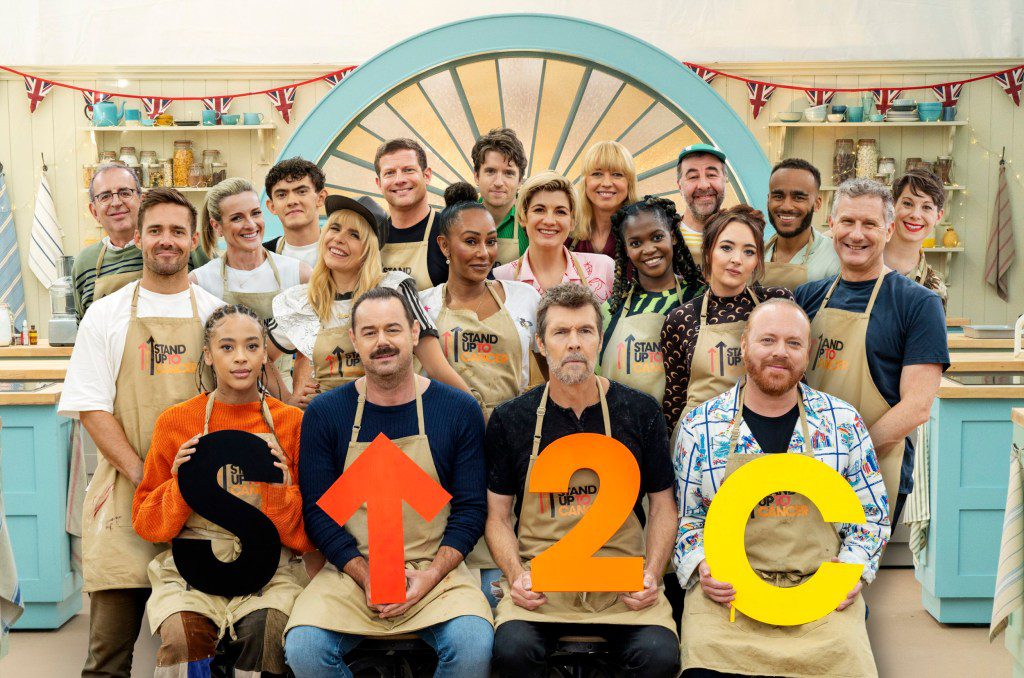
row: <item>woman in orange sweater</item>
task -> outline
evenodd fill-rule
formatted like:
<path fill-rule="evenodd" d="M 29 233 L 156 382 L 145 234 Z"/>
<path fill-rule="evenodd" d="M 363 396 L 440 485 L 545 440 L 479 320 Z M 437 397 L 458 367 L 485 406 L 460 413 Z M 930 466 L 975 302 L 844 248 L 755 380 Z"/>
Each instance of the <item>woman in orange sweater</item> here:
<path fill-rule="evenodd" d="M 299 555 L 314 549 L 304 531 L 301 494 L 296 483 L 302 411 L 265 394 L 259 381 L 267 360 L 265 328 L 255 313 L 243 305 L 233 305 L 220 308 L 207 319 L 204 337 L 204 361 L 215 373 L 214 389 L 164 411 L 156 422 L 142 480 L 134 496 L 132 516 L 134 529 L 147 541 L 162 543 L 178 537 L 210 540 L 218 557 L 226 561 L 238 554 L 239 542 L 235 536 L 193 512 L 182 496 L 177 479 L 178 468 L 189 460 L 201 435 L 218 430 L 242 430 L 264 438 L 284 476 L 282 484 L 240 482 L 239 474 L 221 470 L 220 484 L 235 496 L 262 510 L 278 529 L 283 547 L 278 568 L 270 582 L 257 593 L 229 598 L 202 593 L 187 585 L 179 574 L 170 549 L 156 557 L 148 568 L 153 592 L 146 606 L 153 634 L 159 631 L 162 643 L 157 656 L 156 677 L 221 675 L 232 675 L 230 667 L 274 676 L 286 674 L 281 637 L 294 600 L 308 580 Z"/>

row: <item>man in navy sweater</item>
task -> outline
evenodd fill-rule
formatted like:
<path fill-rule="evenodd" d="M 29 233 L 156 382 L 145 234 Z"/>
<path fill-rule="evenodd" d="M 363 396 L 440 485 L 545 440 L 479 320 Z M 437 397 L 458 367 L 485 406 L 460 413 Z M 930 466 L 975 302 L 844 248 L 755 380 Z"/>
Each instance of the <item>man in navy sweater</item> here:
<path fill-rule="evenodd" d="M 383 637 L 414 632 L 436 650 L 439 658 L 436 676 L 485 677 L 489 672 L 493 635 L 491 609 L 463 560 L 482 535 L 486 516 L 485 467 L 482 446 L 484 423 L 479 406 L 470 395 L 413 373 L 412 354 L 420 329 L 396 291 L 377 287 L 359 298 L 352 309 L 350 337 L 364 365 L 365 377 L 315 398 L 306 411 L 302 427 L 299 475 L 307 533 L 328 561 L 296 601 L 286 631 L 286 659 L 297 676 L 352 676 L 343 659 L 365 637 Z M 405 505 L 403 515 L 406 601 L 379 605 L 370 600 L 369 549 L 365 504 L 342 526 L 335 522 L 316 502 L 381 432 L 451 495 L 451 502 L 429 522 Z"/>

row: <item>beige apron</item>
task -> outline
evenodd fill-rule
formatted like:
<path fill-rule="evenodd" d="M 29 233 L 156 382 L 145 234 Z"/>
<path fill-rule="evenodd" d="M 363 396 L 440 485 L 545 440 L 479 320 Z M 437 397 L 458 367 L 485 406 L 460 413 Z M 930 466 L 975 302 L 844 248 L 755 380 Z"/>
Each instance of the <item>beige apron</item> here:
<path fill-rule="evenodd" d="M 511 238 L 497 238 L 497 254 L 495 266 L 503 265 L 514 261 L 519 258 L 520 254 L 519 249 L 519 231 L 521 227 L 515 223 L 513 218 L 513 233 Z"/>
<path fill-rule="evenodd" d="M 430 277 L 427 262 L 428 258 L 429 242 L 436 213 L 431 209 L 427 222 L 423 240 L 419 242 L 403 243 L 387 243 L 381 249 L 381 257 L 384 273 L 395 270 L 404 272 L 414 278 L 418 291 L 422 292 L 433 287 Z"/>
<path fill-rule="evenodd" d="M 663 354 L 661 348 L 661 333 L 668 313 L 651 312 L 628 315 L 633 290 L 631 289 L 620 311 L 620 315 L 614 331 L 606 343 L 600 361 L 601 375 L 648 394 L 655 398 L 659 403 L 663 401 L 666 381 Z M 675 288 L 678 299 L 682 301 L 682 292 L 677 278 Z"/>
<path fill-rule="evenodd" d="M 204 593 L 189 586 L 181 576 L 175 564 L 171 548 L 164 551 L 149 564 L 148 573 L 153 592 L 147 603 L 147 612 L 152 633 L 156 633 L 163 622 L 173 614 L 185 611 L 201 614 L 218 625 L 220 639 L 226 631 L 234 638 L 233 624 L 251 613 L 263 609 L 276 609 L 286 615 L 290 614 L 293 602 L 308 581 L 302 561 L 282 545 L 277 572 L 261 590 L 250 595 L 229 598 Z M 240 543 L 237 537 L 223 528 L 193 512 L 186 521 L 178 538 L 211 540 L 214 554 L 223 561 L 230 561 L 240 554 Z M 261 484 L 237 480 L 241 475 L 235 466 L 225 466 L 219 472 L 220 484 L 234 496 L 263 511 Z M 263 401 L 261 410 L 270 433 L 253 433 L 264 440 L 278 442 L 269 408 Z M 202 435 L 208 434 L 216 392 L 209 393 Z M 283 645 L 279 650 L 283 665 Z M 268 645 L 264 651 L 272 651 Z"/>
<path fill-rule="evenodd" d="M 132 297 L 129 323 L 116 384 L 113 413 L 132 447 L 143 460 L 148 453 L 153 430 L 157 418 L 165 409 L 184 401 L 196 393 L 195 370 L 202 359 L 203 325 L 199 317 L 194 291 L 189 288 L 193 317 L 177 318 L 157 316 L 137 317 L 139 289 L 137 285 Z M 98 455 L 97 467 L 86 493 L 83 525 L 84 591 L 150 587 L 147 566 L 163 549 L 161 545 L 148 542 L 137 535 L 132 526 L 132 505 L 135 487 L 127 477 L 119 473 L 102 455 Z"/>
<path fill-rule="evenodd" d="M 441 287 L 441 306 L 436 324 L 447 360 L 468 385 L 482 407 L 486 421 L 496 406 L 519 395 L 521 374 L 522 348 L 516 324 L 507 308 L 501 301 L 489 282 L 485 282 L 485 287 L 498 306 L 498 312 L 481 321 L 473 311 L 449 309 L 446 302 L 446 284 Z M 472 569 L 497 567 L 482 537 L 466 559 L 466 565 Z M 482 350 L 481 343 L 489 346 L 486 351 Z"/>
<path fill-rule="evenodd" d="M 367 606 L 365 592 L 356 581 L 329 563 L 317 574 L 295 603 L 286 631 L 298 626 L 312 626 L 337 632 L 369 636 L 391 636 L 412 632 L 465 615 L 476 616 L 492 621 L 490 607 L 479 587 L 479 583 L 462 562 L 404 614 L 396 618 L 382 619 Z M 450 503 L 431 521 L 426 521 L 405 502 L 403 510 L 404 549 L 407 568 L 423 570 L 430 566 L 440 547 L 450 511 Z M 422 400 L 418 387 L 415 392 L 419 434 L 392 441 L 437 483 L 438 477 L 424 425 Z M 368 557 L 369 549 L 366 505 L 364 503 L 343 526 L 355 539 L 364 558 Z M 361 425 L 366 395 L 360 392 L 345 464 L 346 471 L 371 443 L 357 441 Z"/>
<path fill-rule="evenodd" d="M 720 395 L 734 386 L 745 371 L 741 356 L 741 337 L 747 323 L 746 319 L 727 323 L 708 324 L 708 302 L 711 292 L 709 287 L 703 298 L 700 317 L 700 327 L 691 362 L 689 383 L 687 391 L 687 401 L 680 420 L 691 411 L 705 402 Z M 747 287 L 746 292 L 757 306 L 759 302 L 754 292 Z"/>
<path fill-rule="evenodd" d="M 587 278 L 577 258 L 570 252 L 568 256 L 578 275 L 583 286 L 589 286 Z M 524 263 L 527 257 L 529 250 L 519 258 L 519 264 L 517 274 L 515 280 L 520 281 Z M 544 290 L 538 290 L 543 296 Z M 538 288 L 539 286 L 539 282 L 537 282 Z"/>
<path fill-rule="evenodd" d="M 811 336 L 814 349 L 806 375 L 808 385 L 850 403 L 860 414 L 869 430 L 891 408 L 876 386 L 871 376 L 866 348 L 866 341 L 870 315 L 885 277 L 884 273 L 878 277 L 865 311 L 860 313 L 830 308 L 827 305 L 840 279 L 838 275 L 826 294 L 811 325 Z M 889 450 L 876 450 L 890 505 L 894 505 L 899 488 L 905 445 L 905 439 Z"/>
<path fill-rule="evenodd" d="M 98 258 L 95 273 L 92 301 L 94 302 L 117 291 L 126 285 L 137 280 L 141 279 L 143 272 L 141 268 L 136 271 L 112 274 L 100 277 L 100 273 L 105 253 L 108 249 L 106 242 L 103 242 Z M 136 248 L 137 245 L 130 245 Z"/>
<path fill-rule="evenodd" d="M 312 360 L 315 377 L 322 393 L 328 391 L 360 378 L 364 373 L 360 358 L 349 336 L 350 312 L 340 316 L 346 322 L 340 326 L 328 329 L 321 326 L 314 344 Z"/>
<path fill-rule="evenodd" d="M 796 626 L 778 626 L 756 621 L 737 611 L 734 622 L 729 621 L 729 608 L 708 598 L 698 582 L 687 591 L 682 621 L 681 659 L 683 669 L 704 668 L 720 672 L 808 678 L 827 676 L 858 677 L 877 676 L 865 622 L 865 604 L 861 595 L 844 611 L 830 613 L 822 619 Z M 766 582 L 785 588 L 796 586 L 814 574 L 822 563 L 838 555 L 842 544 L 835 527 L 825 522 L 815 504 L 801 494 L 780 492 L 765 498 L 753 511 L 745 529 L 744 545 L 751 566 Z M 743 391 L 739 393 L 737 414 L 730 429 L 730 442 L 725 475 L 726 479 L 740 467 L 765 455 L 736 453 L 742 419 Z M 801 453 L 814 458 L 801 392 L 798 403 L 804 446 Z M 783 498 L 787 507 L 807 508 L 805 515 L 798 511 L 783 515 L 760 515 L 760 511 L 782 505 Z"/>
<path fill-rule="evenodd" d="M 810 228 L 810 238 L 804 249 L 804 255 L 800 264 L 789 262 L 785 263 L 770 261 L 765 261 L 765 272 L 761 282 L 765 286 L 778 286 L 792 290 L 808 281 L 808 263 L 814 238 L 814 229 Z M 771 250 L 773 258 L 775 254 L 774 249 L 778 240 L 778 235 L 774 235 L 767 243 L 766 250 Z"/>
<path fill-rule="evenodd" d="M 670 605 L 662 590 L 655 604 L 640 611 L 633 611 L 620 601 L 617 592 L 545 592 L 548 601 L 532 612 L 515 604 L 510 595 L 510 583 L 502 576 L 500 583 L 503 593 L 496 609 L 495 626 L 514 620 L 539 622 L 594 624 L 657 625 L 676 631 Z M 560 510 L 571 505 L 566 500 L 576 503 L 582 497 L 595 498 L 600 486 L 599 477 L 593 470 L 582 468 L 574 472 L 570 480 L 570 488 L 583 488 L 591 486 L 594 490 L 573 495 L 525 493 L 519 517 L 518 534 L 520 557 L 525 568 L 529 569 L 531 560 L 559 540 L 582 519 L 583 515 L 568 510 L 564 516 Z M 632 509 L 625 522 L 595 556 L 633 557 L 645 555 L 644 531 L 636 514 Z M 537 413 L 532 449 L 526 483 L 528 489 L 534 465 L 540 453 L 541 432 L 548 399 L 549 386 L 545 386 Z M 612 436 L 607 402 L 598 382 L 605 436 Z"/>

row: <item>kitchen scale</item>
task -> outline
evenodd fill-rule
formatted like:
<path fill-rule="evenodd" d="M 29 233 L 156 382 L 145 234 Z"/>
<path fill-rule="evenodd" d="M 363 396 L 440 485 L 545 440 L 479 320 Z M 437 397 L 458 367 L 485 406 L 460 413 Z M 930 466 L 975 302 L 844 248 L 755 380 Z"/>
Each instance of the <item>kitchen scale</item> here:
<path fill-rule="evenodd" d="M 48 341 L 51 346 L 73 346 L 76 338 L 78 325 L 75 311 L 73 291 L 72 268 L 75 258 L 71 256 L 62 256 L 58 261 L 58 278 L 49 289 L 51 304 L 51 317 L 48 324 Z"/>

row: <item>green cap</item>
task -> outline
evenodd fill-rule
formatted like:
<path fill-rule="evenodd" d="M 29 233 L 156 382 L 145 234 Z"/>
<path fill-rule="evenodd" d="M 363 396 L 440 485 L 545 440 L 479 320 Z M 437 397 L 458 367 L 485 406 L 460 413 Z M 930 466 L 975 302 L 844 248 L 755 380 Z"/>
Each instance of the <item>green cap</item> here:
<path fill-rule="evenodd" d="M 677 159 L 677 166 L 686 156 L 697 153 L 707 153 L 712 155 L 724 162 L 726 161 L 726 154 L 718 148 L 712 145 L 703 143 L 696 143 L 683 148 Z"/>

